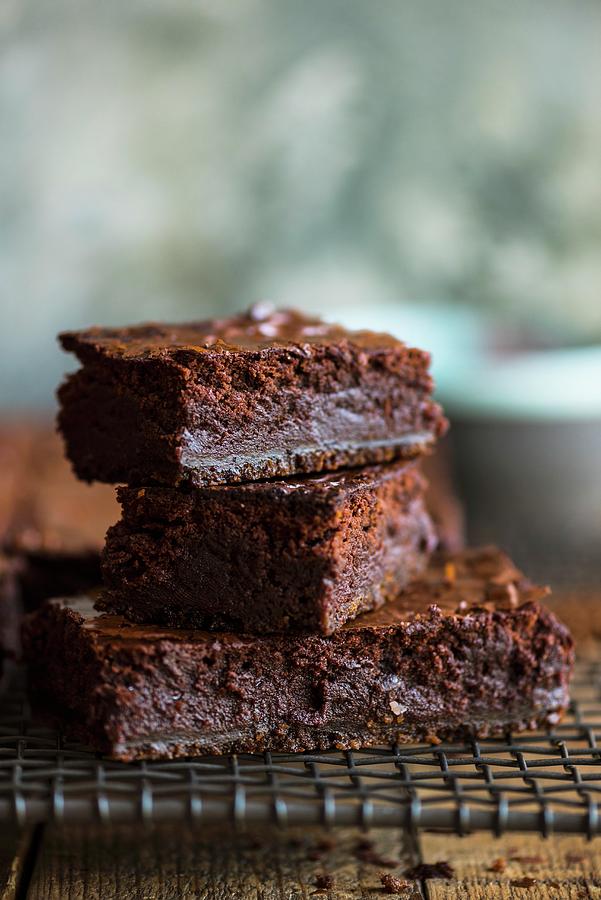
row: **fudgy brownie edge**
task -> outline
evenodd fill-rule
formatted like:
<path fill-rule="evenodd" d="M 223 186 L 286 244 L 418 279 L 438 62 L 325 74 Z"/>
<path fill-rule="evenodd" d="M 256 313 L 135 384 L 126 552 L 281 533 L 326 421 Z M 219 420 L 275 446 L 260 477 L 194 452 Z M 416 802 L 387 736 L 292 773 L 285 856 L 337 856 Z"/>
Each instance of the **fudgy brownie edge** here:
<path fill-rule="evenodd" d="M 151 324 L 121 329 L 95 329 L 61 334 L 62 347 L 77 354 L 83 366 L 59 388 L 59 425 L 66 442 L 67 452 L 80 478 L 146 486 L 153 483 L 203 485 L 249 481 L 324 471 L 414 457 L 428 451 L 448 425 L 432 395 L 433 385 L 429 370 L 430 355 L 386 335 L 349 331 L 290 310 L 250 312 L 229 319 L 174 325 Z"/>
<path fill-rule="evenodd" d="M 54 601 L 29 617 L 24 634 L 35 686 L 50 695 L 59 708 L 67 711 L 72 733 L 108 755 L 123 760 L 221 753 L 355 748 L 385 743 L 482 737 L 556 724 L 568 703 L 568 686 L 573 660 L 572 641 L 566 628 L 538 601 L 544 592 L 529 584 L 501 553 L 490 548 L 438 561 L 397 600 L 344 626 L 333 635 L 277 635 L 257 636 L 185 631 L 131 625 L 119 617 L 97 615 L 88 600 Z"/>
<path fill-rule="evenodd" d="M 118 495 L 124 510 L 122 520 L 109 530 L 102 563 L 105 588 L 97 608 L 140 623 L 249 632 L 306 631 L 332 632 L 349 619 L 392 600 L 407 583 L 424 571 L 437 539 L 423 500 L 426 484 L 415 463 L 391 465 L 343 471 L 326 476 L 189 490 L 170 488 L 119 488 Z"/>

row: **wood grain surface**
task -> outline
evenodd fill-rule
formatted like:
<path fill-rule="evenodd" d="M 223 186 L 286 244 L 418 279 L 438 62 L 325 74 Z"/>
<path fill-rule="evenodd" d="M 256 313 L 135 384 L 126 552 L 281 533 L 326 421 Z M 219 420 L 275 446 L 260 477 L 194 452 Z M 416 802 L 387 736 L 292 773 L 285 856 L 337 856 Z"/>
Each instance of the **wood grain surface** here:
<path fill-rule="evenodd" d="M 303 900 L 313 899 L 366 900 L 385 896 L 380 876 L 390 874 L 403 878 L 403 872 L 418 861 L 409 837 L 391 829 L 375 831 L 366 836 L 356 831 L 337 830 L 335 834 L 312 830 L 262 831 L 237 835 L 222 828 L 199 832 L 162 827 L 146 831 L 135 828 L 58 830 L 48 828 L 27 895 L 32 900 L 153 900 Z M 421 898 L 420 886 L 408 880 L 403 897 Z"/>
<path fill-rule="evenodd" d="M 13 828 L 8 828 L 0 831 L 0 896 L 1 900 L 17 900 L 22 876 L 24 868 L 29 861 L 33 861 L 30 850 L 36 850 L 32 845 L 34 838 L 34 830 L 28 829 L 20 832 Z"/>
<path fill-rule="evenodd" d="M 601 842 L 570 836 L 558 836 L 545 840 L 537 836 L 515 834 L 496 839 L 482 833 L 464 838 L 441 834 L 422 834 L 418 841 L 395 830 L 375 830 L 365 835 L 354 830 L 323 831 L 294 829 L 284 833 L 268 829 L 237 835 L 226 829 L 192 830 L 175 827 L 98 829 L 60 829 L 47 827 L 37 857 L 37 861 L 22 897 L 32 900 L 228 900 L 383 900 L 388 896 L 436 900 L 458 900 L 465 897 L 534 900 L 601 897 Z M 13 900 L 20 866 L 14 843 L 12 855 L 8 843 L 3 858 L 3 900 Z M 391 875 L 397 880 L 398 891 L 389 893 L 381 878 Z M 435 869 L 442 863 L 444 878 Z"/>
<path fill-rule="evenodd" d="M 514 900 L 536 900 L 601 897 L 601 843 L 598 839 L 589 843 L 584 838 L 569 836 L 556 836 L 546 840 L 534 835 L 514 834 L 497 839 L 481 834 L 463 838 L 425 834 L 420 841 L 422 854 L 427 863 L 444 858 L 450 862 L 454 871 L 454 878 L 448 881 L 432 880 L 427 882 L 427 896 L 433 900 L 455 900 L 461 898 L 510 898 Z"/>

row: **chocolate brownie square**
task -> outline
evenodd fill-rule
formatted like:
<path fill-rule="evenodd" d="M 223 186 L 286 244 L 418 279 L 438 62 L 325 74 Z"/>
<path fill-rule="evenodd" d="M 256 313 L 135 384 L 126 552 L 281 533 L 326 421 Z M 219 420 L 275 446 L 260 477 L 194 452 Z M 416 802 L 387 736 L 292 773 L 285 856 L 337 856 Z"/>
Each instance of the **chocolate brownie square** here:
<path fill-rule="evenodd" d="M 531 585 L 503 554 L 491 547 L 435 560 L 424 575 L 393 602 L 348 623 L 332 635 L 306 634 L 243 635 L 133 625 L 122 617 L 96 613 L 90 599 L 54 600 L 29 616 L 23 633 L 34 688 L 50 697 L 63 716 L 68 733 L 113 758 L 123 760 L 176 757 L 214 753 L 343 749 L 404 742 L 475 738 L 557 724 L 568 703 L 568 684 L 573 662 L 572 640 L 566 628 L 539 602 L 546 591 Z"/>
<path fill-rule="evenodd" d="M 429 353 L 409 347 L 389 335 L 350 331 L 298 313 L 254 306 L 249 312 L 227 319 L 181 324 L 147 324 L 134 327 L 63 333 L 60 338 L 63 348 L 76 354 L 83 366 L 59 388 L 59 425 L 66 442 L 67 453 L 79 478 L 145 486 L 153 483 L 205 485 L 248 481 L 323 471 L 413 457 L 429 449 L 448 426 L 439 406 L 433 400 Z"/>
<path fill-rule="evenodd" d="M 193 489 L 158 487 L 117 489 L 123 509 L 123 519 L 108 531 L 103 558 L 103 577 L 106 588 L 97 608 L 124 616 L 132 622 L 249 632 L 306 631 L 332 632 L 348 620 L 395 597 L 408 582 L 424 570 L 437 539 L 424 502 L 425 482 L 415 463 L 396 463 L 319 476 Z"/>

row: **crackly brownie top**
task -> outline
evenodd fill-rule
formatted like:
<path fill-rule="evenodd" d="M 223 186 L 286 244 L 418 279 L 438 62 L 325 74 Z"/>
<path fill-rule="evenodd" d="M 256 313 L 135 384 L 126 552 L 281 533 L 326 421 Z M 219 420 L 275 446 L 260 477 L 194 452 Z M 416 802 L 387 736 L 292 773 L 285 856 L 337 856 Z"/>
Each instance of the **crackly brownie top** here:
<path fill-rule="evenodd" d="M 403 590 L 397 600 L 346 624 L 344 628 L 353 629 L 368 626 L 380 627 L 393 625 L 431 612 L 435 606 L 442 614 L 466 615 L 471 611 L 482 609 L 490 611 L 516 609 L 526 603 L 540 600 L 550 592 L 548 588 L 535 585 L 526 578 L 505 553 L 492 545 L 478 548 L 470 548 L 454 554 L 438 554 L 420 577 Z"/>
<path fill-rule="evenodd" d="M 387 631 L 392 627 L 415 621 L 435 620 L 442 615 L 466 616 L 475 610 L 498 611 L 511 611 L 526 603 L 540 600 L 548 591 L 529 582 L 504 553 L 493 546 L 467 550 L 453 555 L 442 555 L 432 561 L 426 573 L 402 592 L 397 599 L 342 626 L 341 631 Z M 157 641 L 182 642 L 209 639 L 223 646 L 265 640 L 246 635 L 165 628 L 151 625 L 135 625 L 118 615 L 100 614 L 94 610 L 92 598 L 80 597 L 50 601 L 80 616 L 87 631 L 92 633 L 99 644 L 130 643 L 143 643 Z M 335 639 L 338 632 L 328 638 L 321 637 L 325 642 Z"/>
<path fill-rule="evenodd" d="M 326 345 L 347 342 L 366 350 L 403 348 L 404 344 L 390 335 L 366 331 L 348 331 L 339 325 L 327 323 L 318 318 L 307 316 L 296 310 L 273 308 L 266 304 L 257 304 L 244 313 L 227 318 L 185 323 L 149 323 L 120 328 L 107 328 L 93 327 L 88 330 L 63 332 L 59 337 L 63 347 L 83 358 L 91 356 L 143 359 L 160 356 L 167 357 L 182 351 L 199 354 L 220 352 L 235 353 L 265 350 L 276 348 L 300 349 L 309 345 Z"/>

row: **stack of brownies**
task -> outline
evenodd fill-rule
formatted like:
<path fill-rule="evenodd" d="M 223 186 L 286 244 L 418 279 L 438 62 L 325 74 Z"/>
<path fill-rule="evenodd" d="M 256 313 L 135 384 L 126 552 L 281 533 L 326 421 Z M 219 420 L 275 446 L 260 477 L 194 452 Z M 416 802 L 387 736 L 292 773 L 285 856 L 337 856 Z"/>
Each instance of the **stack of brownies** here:
<path fill-rule="evenodd" d="M 117 482 L 123 518 L 108 531 L 103 558 L 104 589 L 97 598 L 54 599 L 28 618 L 23 636 L 35 686 L 58 704 L 70 732 L 108 755 L 123 760 L 243 751 L 349 748 L 384 743 L 488 734 L 555 723 L 566 706 L 573 647 L 567 631 L 539 602 L 545 591 L 529 583 L 502 553 L 493 548 L 433 555 L 437 541 L 426 507 L 419 459 L 447 429 L 444 416 L 433 399 L 428 354 L 379 333 L 352 332 L 294 312 L 255 307 L 246 314 L 226 320 L 180 325 L 153 325 L 62 334 L 62 343 L 83 365 L 60 389 L 60 425 L 75 472 L 83 479 Z"/>

